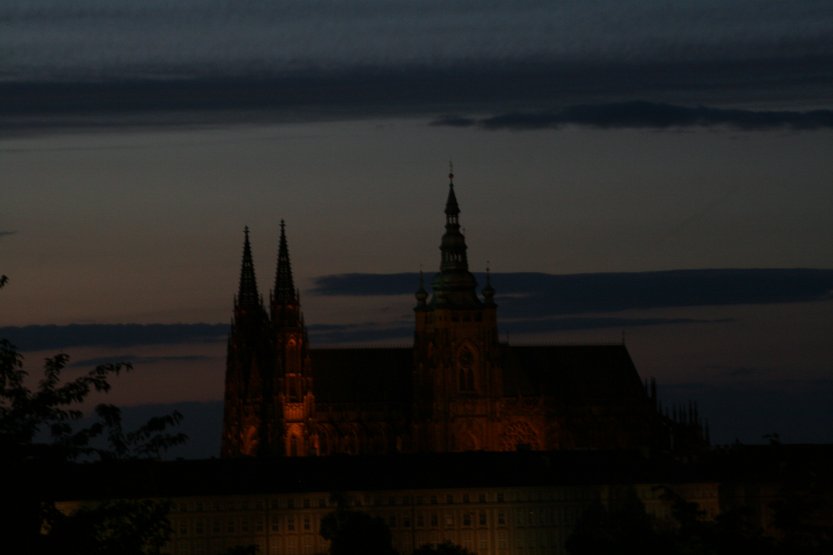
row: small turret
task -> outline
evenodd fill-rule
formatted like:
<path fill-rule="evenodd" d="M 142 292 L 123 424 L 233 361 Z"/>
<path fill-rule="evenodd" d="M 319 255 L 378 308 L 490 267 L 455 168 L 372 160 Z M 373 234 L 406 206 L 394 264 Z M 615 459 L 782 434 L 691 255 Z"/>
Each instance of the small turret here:
<path fill-rule="evenodd" d="M 424 286 L 424 277 L 423 272 L 424 271 L 420 270 L 419 277 L 419 286 L 415 294 L 417 302 L 417 308 L 425 307 L 428 296 L 428 294 Z"/>
<path fill-rule="evenodd" d="M 491 284 L 490 277 L 490 269 L 487 264 L 486 273 L 486 283 L 484 287 L 481 292 L 483 296 L 485 304 L 492 306 L 494 306 L 494 301 L 495 291 Z"/>

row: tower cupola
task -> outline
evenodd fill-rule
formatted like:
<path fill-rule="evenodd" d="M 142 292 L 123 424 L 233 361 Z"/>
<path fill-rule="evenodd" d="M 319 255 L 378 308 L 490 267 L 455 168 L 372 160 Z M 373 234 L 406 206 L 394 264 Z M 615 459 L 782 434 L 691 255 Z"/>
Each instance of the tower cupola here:
<path fill-rule="evenodd" d="M 449 191 L 446 203 L 445 212 L 446 217 L 445 232 L 442 237 L 440 246 L 441 254 L 440 272 L 435 276 L 432 284 L 433 294 L 431 304 L 435 306 L 475 307 L 481 304 L 476 294 L 477 284 L 475 277 L 469 272 L 466 252 L 467 248 L 465 238 L 460 229 L 459 217 L 460 211 L 454 188 L 454 173 L 449 172 Z"/>

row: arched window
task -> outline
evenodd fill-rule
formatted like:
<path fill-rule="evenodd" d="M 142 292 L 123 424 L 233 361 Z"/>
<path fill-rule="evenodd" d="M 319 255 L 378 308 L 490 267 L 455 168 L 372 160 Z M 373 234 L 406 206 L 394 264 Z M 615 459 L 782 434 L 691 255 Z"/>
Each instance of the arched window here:
<path fill-rule="evenodd" d="M 463 392 L 471 392 L 475 391 L 474 360 L 474 355 L 472 351 L 469 347 L 466 347 L 460 351 L 458 358 L 459 377 L 458 382 L 459 391 Z"/>

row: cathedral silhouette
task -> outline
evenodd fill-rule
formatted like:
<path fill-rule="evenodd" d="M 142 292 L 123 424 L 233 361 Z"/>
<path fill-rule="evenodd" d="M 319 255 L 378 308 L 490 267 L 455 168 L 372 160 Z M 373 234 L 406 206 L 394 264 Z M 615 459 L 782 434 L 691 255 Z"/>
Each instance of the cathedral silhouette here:
<path fill-rule="evenodd" d="M 498 341 L 496 293 L 488 275 L 479 296 L 477 281 L 468 268 L 465 238 L 461 231 L 453 174 L 449 174 L 440 267 L 428 292 L 421 276 L 416 294 L 414 343 L 412 347 L 357 348 L 311 348 L 291 268 L 285 225 L 281 222 L 276 276 L 267 311 L 257 286 L 248 229 L 245 233 L 240 281 L 228 343 L 222 457 L 320 456 L 342 454 L 440 453 L 470 451 L 549 451 L 569 449 L 628 449 L 677 450 L 707 445 L 698 416 L 691 409 L 666 416 L 658 408 L 655 384 L 643 384 L 624 344 L 516 346 Z"/>

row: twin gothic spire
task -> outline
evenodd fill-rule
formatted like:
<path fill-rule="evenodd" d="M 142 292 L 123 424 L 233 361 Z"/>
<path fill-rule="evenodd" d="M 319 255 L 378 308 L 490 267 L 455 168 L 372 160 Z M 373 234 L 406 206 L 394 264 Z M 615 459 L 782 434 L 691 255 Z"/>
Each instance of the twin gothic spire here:
<path fill-rule="evenodd" d="M 273 295 L 273 304 L 277 306 L 298 305 L 298 298 L 293 279 L 285 230 L 285 222 L 281 219 L 277 267 Z M 249 229 L 247 225 L 244 229 L 244 244 L 240 278 L 239 291 L 234 306 L 239 310 L 247 311 L 262 308 L 262 299 L 258 293 L 251 247 L 249 237 Z"/>

